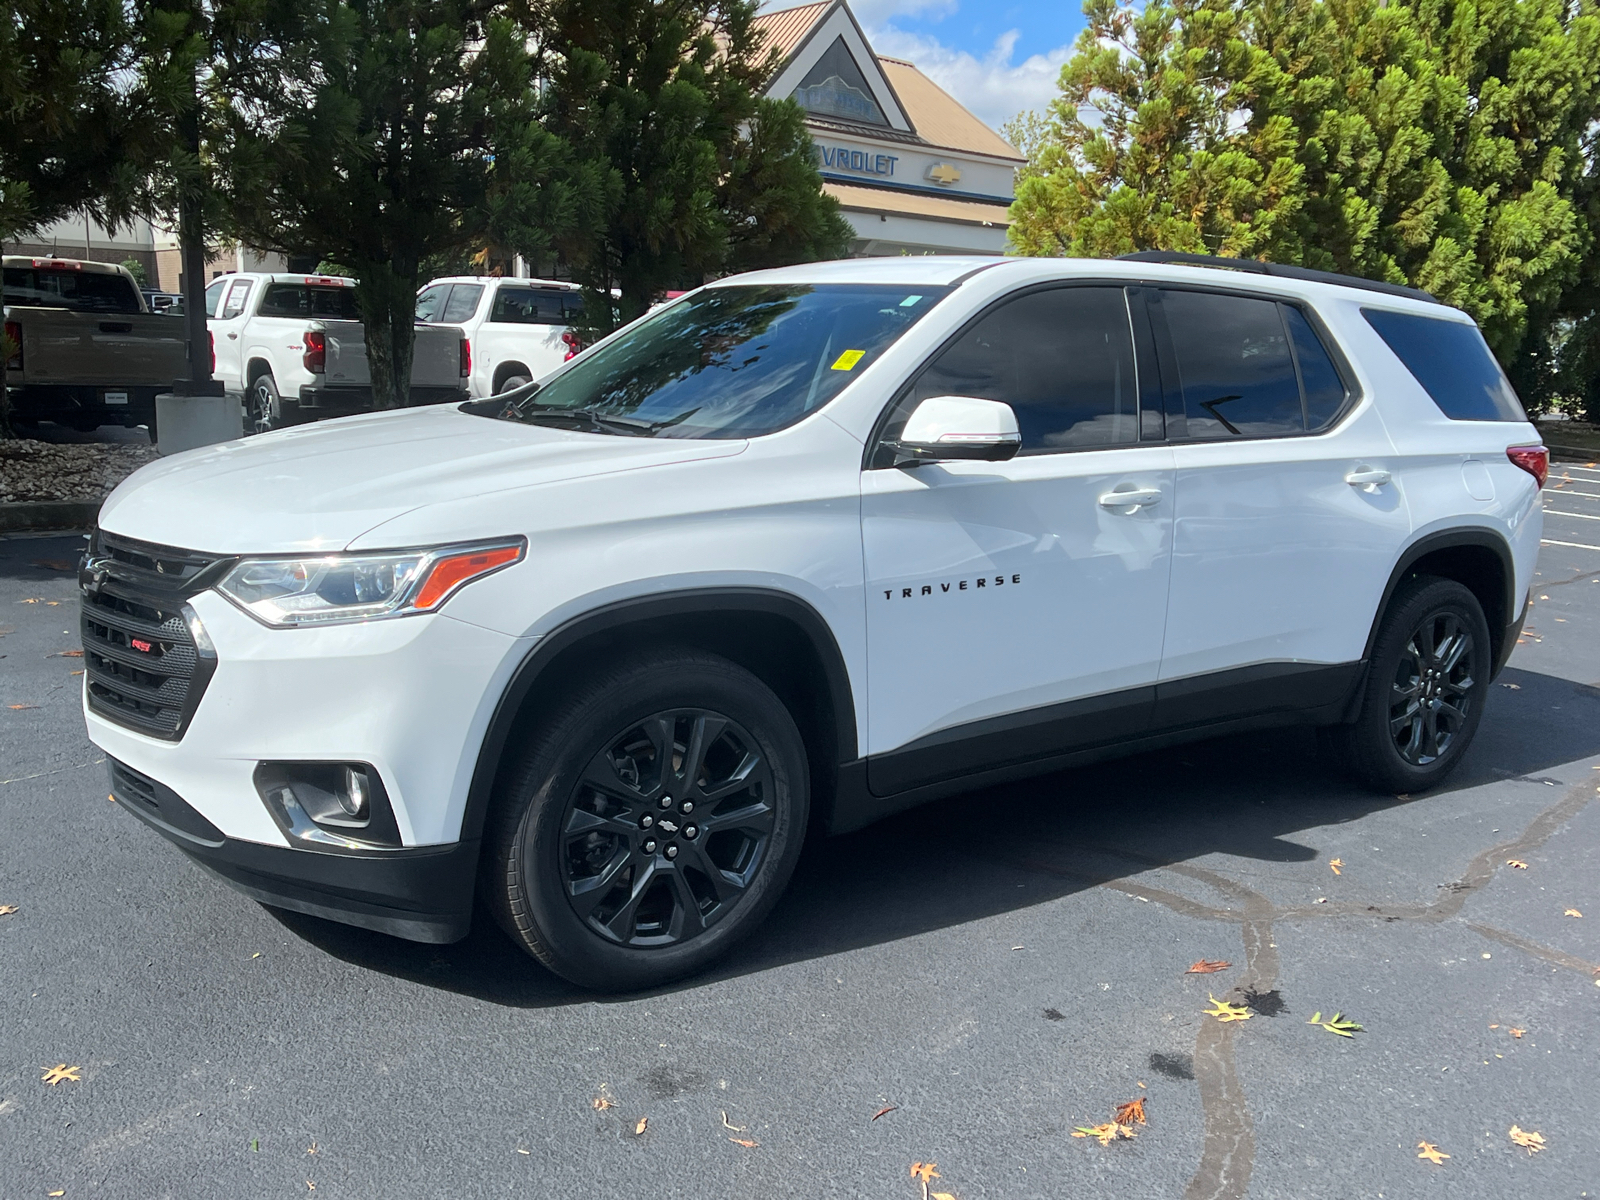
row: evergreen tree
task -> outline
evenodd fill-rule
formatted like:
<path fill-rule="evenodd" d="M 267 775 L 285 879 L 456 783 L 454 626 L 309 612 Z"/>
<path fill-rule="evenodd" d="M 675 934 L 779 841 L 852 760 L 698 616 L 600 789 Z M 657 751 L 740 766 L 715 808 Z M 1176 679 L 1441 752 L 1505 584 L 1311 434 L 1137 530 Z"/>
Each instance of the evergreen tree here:
<path fill-rule="evenodd" d="M 841 255 L 851 236 L 834 200 L 824 195 L 801 112 L 792 102 L 767 100 L 758 94 L 774 64 L 754 26 L 755 4 L 746 0 L 556 0 L 549 13 L 548 44 L 557 50 L 545 111 L 547 125 L 579 155 L 572 168 L 599 202 L 591 217 L 555 243 L 586 290 L 585 323 L 600 334 L 642 313 L 665 289 L 696 285 L 707 275 Z"/>
<path fill-rule="evenodd" d="M 537 121 L 536 65 L 517 9 L 496 0 L 241 0 L 216 6 L 217 60 L 206 89 L 218 127 L 213 149 L 230 211 L 227 232 L 254 246 L 336 260 L 355 272 L 374 393 L 380 407 L 403 406 L 409 401 L 416 293 L 424 260 L 497 241 L 539 246 L 582 212 L 581 175 L 557 175 L 563 148 Z"/>

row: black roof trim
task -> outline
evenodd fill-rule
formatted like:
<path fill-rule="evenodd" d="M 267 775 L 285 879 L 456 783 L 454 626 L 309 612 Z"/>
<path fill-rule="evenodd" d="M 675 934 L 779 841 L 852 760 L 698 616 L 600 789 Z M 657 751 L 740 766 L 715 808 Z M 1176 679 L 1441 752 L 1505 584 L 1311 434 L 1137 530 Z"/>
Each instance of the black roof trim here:
<path fill-rule="evenodd" d="M 1435 296 L 1421 289 L 1337 273 L 1247 259 L 1221 257 L 1190 253 L 1149 250 L 1118 256 L 1123 261 L 1213 267 L 1356 288 L 1434 303 L 1442 303 Z"/>

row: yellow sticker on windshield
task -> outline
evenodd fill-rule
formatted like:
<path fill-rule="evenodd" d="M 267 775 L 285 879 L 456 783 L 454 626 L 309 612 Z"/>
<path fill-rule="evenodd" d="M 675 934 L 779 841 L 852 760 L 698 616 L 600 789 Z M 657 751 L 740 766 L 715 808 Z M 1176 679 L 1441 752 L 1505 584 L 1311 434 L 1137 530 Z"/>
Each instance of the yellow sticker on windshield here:
<path fill-rule="evenodd" d="M 857 349 L 851 349 L 843 352 L 832 364 L 831 370 L 848 371 L 852 370 L 865 355 L 865 351 Z"/>

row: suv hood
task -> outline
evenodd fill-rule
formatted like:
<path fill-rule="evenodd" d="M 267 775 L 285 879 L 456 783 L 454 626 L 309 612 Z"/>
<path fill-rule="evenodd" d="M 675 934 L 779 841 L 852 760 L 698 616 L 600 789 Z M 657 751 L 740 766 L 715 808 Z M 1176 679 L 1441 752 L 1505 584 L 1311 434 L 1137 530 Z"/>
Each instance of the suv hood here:
<path fill-rule="evenodd" d="M 215 554 L 300 552 L 343 549 L 365 532 L 406 512 L 432 504 L 576 478 L 739 454 L 746 442 L 657 439 L 585 433 L 486 418 L 445 405 L 339 419 L 197 449 L 143 466 L 113 491 L 100 510 L 99 523 L 105 530 L 144 541 Z"/>

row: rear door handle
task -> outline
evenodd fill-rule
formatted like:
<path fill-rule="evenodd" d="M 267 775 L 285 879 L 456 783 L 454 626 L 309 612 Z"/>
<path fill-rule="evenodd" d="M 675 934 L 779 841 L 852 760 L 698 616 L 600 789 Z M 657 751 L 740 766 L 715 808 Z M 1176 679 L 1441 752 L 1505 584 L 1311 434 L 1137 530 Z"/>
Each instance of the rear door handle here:
<path fill-rule="evenodd" d="M 1158 503 L 1163 495 L 1159 489 L 1129 489 L 1110 491 L 1099 496 L 1098 503 L 1104 508 L 1135 510 Z"/>
<path fill-rule="evenodd" d="M 1362 466 L 1353 470 L 1345 476 L 1345 482 L 1352 486 L 1362 488 L 1369 492 L 1375 492 L 1381 486 L 1391 482 L 1391 474 L 1388 470 L 1370 468 Z"/>
<path fill-rule="evenodd" d="M 231 340 L 237 340 L 238 336 L 239 336 L 237 332 L 229 332 L 226 336 Z"/>

